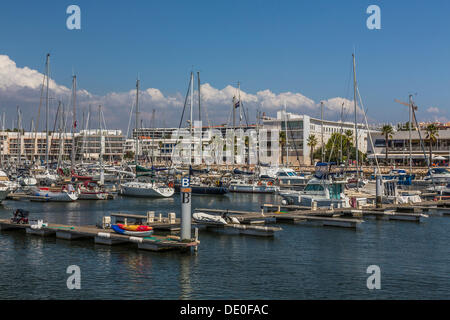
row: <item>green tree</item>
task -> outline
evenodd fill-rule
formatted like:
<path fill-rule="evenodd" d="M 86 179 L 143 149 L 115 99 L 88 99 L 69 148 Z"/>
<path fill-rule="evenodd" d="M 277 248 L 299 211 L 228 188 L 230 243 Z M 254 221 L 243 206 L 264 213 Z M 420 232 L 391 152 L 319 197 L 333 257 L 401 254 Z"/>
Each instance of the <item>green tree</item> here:
<path fill-rule="evenodd" d="M 388 155 L 389 143 L 389 139 L 392 138 L 392 135 L 394 131 L 391 125 L 387 124 L 382 127 L 381 132 L 384 135 L 385 139 L 385 159 L 386 165 L 388 162 Z"/>
<path fill-rule="evenodd" d="M 284 163 L 284 153 L 283 151 L 286 145 L 286 132 L 284 131 L 280 131 L 279 134 L 279 142 L 281 150 L 281 162 Z"/>
<path fill-rule="evenodd" d="M 311 165 L 313 165 L 314 151 L 314 149 L 318 142 L 315 136 L 316 135 L 310 134 L 307 140 L 307 146 L 309 146 L 311 150 L 310 153 L 310 161 Z"/>
<path fill-rule="evenodd" d="M 437 141 L 437 137 L 439 136 L 438 131 L 438 129 L 435 124 L 430 124 L 425 128 L 426 134 L 426 139 L 427 139 L 429 143 L 430 159 L 430 164 L 432 160 L 432 143 L 436 143 Z"/>

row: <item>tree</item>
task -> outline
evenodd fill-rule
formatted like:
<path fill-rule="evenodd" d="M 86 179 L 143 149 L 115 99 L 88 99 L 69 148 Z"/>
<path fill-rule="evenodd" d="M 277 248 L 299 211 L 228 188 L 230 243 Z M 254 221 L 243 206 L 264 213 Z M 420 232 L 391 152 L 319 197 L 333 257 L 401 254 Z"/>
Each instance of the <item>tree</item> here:
<path fill-rule="evenodd" d="M 385 159 L 386 165 L 388 162 L 388 158 L 389 138 L 392 138 L 392 134 L 394 131 L 391 125 L 387 124 L 382 127 L 381 132 L 385 137 L 385 147 L 386 145 L 385 152 Z"/>
<path fill-rule="evenodd" d="M 133 159 L 134 157 L 134 152 L 130 151 L 127 151 L 124 156 L 124 159 Z"/>
<path fill-rule="evenodd" d="M 283 153 L 284 148 L 286 145 L 286 132 L 284 131 L 280 131 L 279 134 L 279 142 L 281 150 L 281 162 L 284 163 L 284 151 Z"/>
<path fill-rule="evenodd" d="M 313 165 L 314 149 L 317 144 L 317 140 L 315 136 L 316 135 L 310 134 L 307 140 L 307 147 L 308 145 L 311 149 L 310 154 L 310 161 L 311 165 Z"/>
<path fill-rule="evenodd" d="M 437 141 L 437 137 L 439 136 L 438 131 L 438 129 L 435 124 L 430 124 L 425 128 L 426 134 L 427 132 L 426 139 L 427 139 L 429 143 L 430 159 L 430 164 L 432 161 L 432 143 L 436 143 Z"/>

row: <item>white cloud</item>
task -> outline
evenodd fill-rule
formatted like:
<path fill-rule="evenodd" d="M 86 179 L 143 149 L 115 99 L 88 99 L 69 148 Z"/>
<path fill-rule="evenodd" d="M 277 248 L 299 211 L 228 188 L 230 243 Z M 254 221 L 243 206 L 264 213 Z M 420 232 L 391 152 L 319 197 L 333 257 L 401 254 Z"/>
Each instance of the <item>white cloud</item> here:
<path fill-rule="evenodd" d="M 426 111 L 429 113 L 440 113 L 440 112 L 439 108 L 435 107 L 429 107 Z"/>
<path fill-rule="evenodd" d="M 16 104 L 20 106 L 25 116 L 23 123 L 29 123 L 31 118 L 37 118 L 37 111 L 40 99 L 40 91 L 43 80 L 43 74 L 27 67 L 18 67 L 15 62 L 5 55 L 0 55 L 0 110 L 4 108 L 8 119 L 15 119 Z M 297 92 L 287 92 L 275 93 L 268 89 L 264 89 L 253 94 L 241 90 L 240 95 L 246 110 L 250 115 L 249 123 L 254 123 L 254 117 L 257 109 L 269 115 L 273 115 L 286 104 L 288 111 L 296 113 L 304 113 L 317 115 L 320 108 L 320 103 Z M 130 109 L 135 100 L 135 89 L 124 92 L 110 92 L 104 95 L 95 95 L 84 89 L 77 90 L 78 115 L 80 123 L 82 110 L 87 110 L 88 106 L 92 106 L 92 112 L 96 112 L 98 105 L 102 105 L 108 127 L 127 130 Z M 157 113 L 156 126 L 178 126 L 182 112 L 185 98 L 183 93 L 178 93 L 171 95 L 166 95 L 157 88 L 147 88 L 140 91 L 140 112 L 145 125 L 149 126 L 153 108 Z M 207 83 L 203 83 L 201 89 L 201 93 L 203 110 L 202 119 L 205 123 L 208 119 L 211 124 L 219 124 L 227 122 L 231 109 L 233 96 L 237 96 L 238 88 L 229 85 L 220 90 Z M 339 117 L 343 103 L 346 114 L 353 113 L 353 102 L 344 98 L 336 97 L 324 101 L 326 117 Z M 50 85 L 51 96 L 61 100 L 68 106 L 72 90 L 51 80 Z M 56 101 L 52 100 L 52 115 L 56 114 Z M 43 112 L 41 108 L 40 122 L 43 122 Z M 195 94 L 195 105 L 197 105 L 197 94 Z M 95 120 L 90 127 L 97 125 Z M 197 117 L 197 108 L 193 114 Z M 5 125 L 10 126 L 11 120 Z"/>

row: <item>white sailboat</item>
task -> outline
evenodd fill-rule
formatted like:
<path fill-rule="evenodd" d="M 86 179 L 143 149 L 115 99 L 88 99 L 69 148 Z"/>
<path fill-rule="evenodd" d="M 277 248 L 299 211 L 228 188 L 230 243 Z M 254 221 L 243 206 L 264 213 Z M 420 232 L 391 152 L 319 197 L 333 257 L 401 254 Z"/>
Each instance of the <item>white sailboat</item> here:
<path fill-rule="evenodd" d="M 173 187 L 170 187 L 161 183 L 153 182 L 143 182 L 136 179 L 135 181 L 127 182 L 121 184 L 121 194 L 125 196 L 140 197 L 172 197 L 175 191 Z M 139 78 L 136 83 L 136 135 L 135 140 L 136 138 L 135 163 L 137 167 L 138 162 L 139 144 L 138 130 L 139 124 L 139 108 L 138 110 L 139 102 Z"/>

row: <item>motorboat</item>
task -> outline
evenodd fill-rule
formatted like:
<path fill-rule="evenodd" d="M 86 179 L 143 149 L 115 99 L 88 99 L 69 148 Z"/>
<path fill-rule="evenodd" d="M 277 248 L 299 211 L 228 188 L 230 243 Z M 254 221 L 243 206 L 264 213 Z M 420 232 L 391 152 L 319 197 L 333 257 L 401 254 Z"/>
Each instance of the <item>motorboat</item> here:
<path fill-rule="evenodd" d="M 428 170 L 427 174 L 424 179 L 425 182 L 436 184 L 449 184 L 450 182 L 450 173 L 449 169 L 441 167 L 435 167 L 437 168 L 432 168 Z"/>
<path fill-rule="evenodd" d="M 313 207 L 313 203 L 317 203 L 317 207 L 328 207 L 332 206 L 336 208 L 341 208 L 350 207 L 349 199 L 344 192 L 346 181 L 340 180 L 337 181 L 324 178 L 320 179 L 315 177 L 310 180 L 302 191 L 288 190 L 278 192 L 283 198 L 285 204 Z"/>
<path fill-rule="evenodd" d="M 306 175 L 298 175 L 293 169 L 284 167 L 260 167 L 260 178 L 267 179 L 276 179 L 280 185 L 305 185 L 310 178 Z"/>
<path fill-rule="evenodd" d="M 9 192 L 13 192 L 20 188 L 20 184 L 14 181 L 11 181 L 6 173 L 2 170 L 0 170 L 0 184 L 7 187 L 9 190 Z"/>
<path fill-rule="evenodd" d="M 9 192 L 9 187 L 3 184 L 0 184 L 0 203 L 7 198 L 8 195 L 10 191 Z"/>
<path fill-rule="evenodd" d="M 244 193 L 268 193 L 272 194 L 278 192 L 280 188 L 274 185 L 272 181 L 267 181 L 263 180 L 257 181 L 250 183 L 239 179 L 235 179 L 230 181 L 228 188 L 229 192 Z"/>

